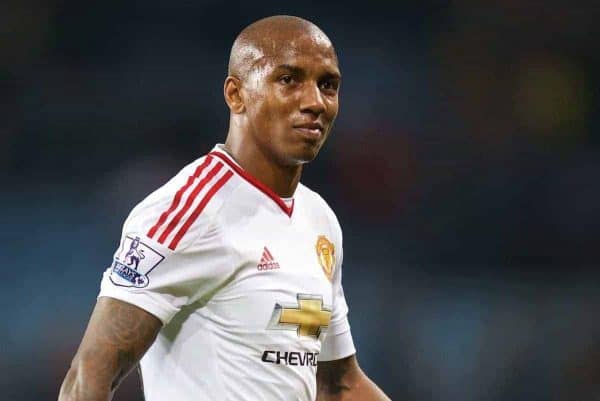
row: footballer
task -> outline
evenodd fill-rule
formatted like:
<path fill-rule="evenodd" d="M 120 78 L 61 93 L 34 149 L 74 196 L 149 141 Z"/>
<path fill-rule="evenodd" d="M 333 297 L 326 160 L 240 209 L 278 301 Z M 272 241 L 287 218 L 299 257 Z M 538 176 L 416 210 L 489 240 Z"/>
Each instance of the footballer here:
<path fill-rule="evenodd" d="M 231 113 L 227 140 L 182 169 L 178 174 L 139 203 L 127 217 L 112 265 L 104 273 L 98 299 L 85 333 L 60 390 L 59 401 L 109 401 L 124 377 L 139 364 L 146 401 L 203 401 L 207 400 L 256 401 L 331 401 L 336 400 L 389 401 L 388 397 L 360 370 L 347 316 L 348 310 L 342 287 L 342 231 L 334 213 L 320 196 L 300 183 L 303 166 L 315 158 L 329 135 L 338 111 L 338 96 L 341 78 L 336 52 L 329 38 L 314 24 L 298 17 L 275 16 L 262 19 L 245 28 L 233 42 L 223 94 Z"/>

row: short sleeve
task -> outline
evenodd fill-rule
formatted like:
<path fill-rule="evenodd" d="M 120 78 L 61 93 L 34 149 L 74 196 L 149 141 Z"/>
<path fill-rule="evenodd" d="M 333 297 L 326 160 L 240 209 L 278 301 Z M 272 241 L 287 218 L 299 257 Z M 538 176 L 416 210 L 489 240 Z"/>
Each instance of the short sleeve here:
<path fill-rule="evenodd" d="M 185 257 L 178 252 L 172 251 L 151 239 L 141 232 L 125 229 L 120 242 L 120 246 L 115 253 L 112 264 L 103 274 L 99 297 L 111 297 L 137 306 L 156 316 L 165 324 L 185 305 L 189 303 L 192 294 L 185 287 L 180 279 L 185 273 L 184 261 Z"/>
<path fill-rule="evenodd" d="M 218 196 L 209 199 L 210 189 L 221 183 L 220 192 L 228 192 L 223 186 L 230 176 L 213 160 L 204 158 L 204 162 L 186 169 L 135 207 L 124 224 L 119 246 L 114 255 L 112 264 L 103 274 L 99 296 L 115 298 L 139 307 L 156 316 L 166 325 L 183 306 L 194 302 L 217 287 L 230 273 L 229 255 L 223 248 L 220 233 L 212 217 L 222 201 Z M 209 177 L 210 168 L 217 172 Z M 193 188 L 199 188 L 195 193 Z"/>
<path fill-rule="evenodd" d="M 342 285 L 342 270 L 343 250 L 340 248 L 339 255 L 336 261 L 336 269 L 334 273 L 332 289 L 333 293 L 333 304 L 332 315 L 328 329 L 319 356 L 319 361 L 327 361 L 340 359 L 352 355 L 356 352 L 351 334 L 350 325 L 348 319 L 348 309 Z"/>

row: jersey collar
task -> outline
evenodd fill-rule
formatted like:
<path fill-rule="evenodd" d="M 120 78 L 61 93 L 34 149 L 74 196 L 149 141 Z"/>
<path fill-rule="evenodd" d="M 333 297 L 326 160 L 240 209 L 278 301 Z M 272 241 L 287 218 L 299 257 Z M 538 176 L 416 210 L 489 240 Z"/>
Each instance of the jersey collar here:
<path fill-rule="evenodd" d="M 223 144 L 217 144 L 209 154 L 209 155 L 217 157 L 222 160 L 236 173 L 253 186 L 262 192 L 274 201 L 282 210 L 285 213 L 290 217 L 292 216 L 294 208 L 294 198 L 291 202 L 289 207 L 283 199 L 263 183 L 242 168 L 223 148 Z"/>

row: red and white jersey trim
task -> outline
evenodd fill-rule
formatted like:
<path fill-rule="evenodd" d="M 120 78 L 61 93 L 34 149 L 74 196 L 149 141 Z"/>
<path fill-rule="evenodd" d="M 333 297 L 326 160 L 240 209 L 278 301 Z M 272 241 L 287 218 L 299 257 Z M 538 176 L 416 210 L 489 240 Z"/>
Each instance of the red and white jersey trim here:
<path fill-rule="evenodd" d="M 281 197 L 268 187 L 242 168 L 242 167 L 233 160 L 230 155 L 218 148 L 216 149 L 210 152 L 208 156 L 214 156 L 219 158 L 223 161 L 240 176 L 263 193 L 274 201 L 282 210 L 285 213 L 290 217 L 292 216 L 294 208 L 294 200 L 292 199 L 289 207 Z"/>
<path fill-rule="evenodd" d="M 224 167 L 223 163 L 209 155 L 203 161 L 188 178 L 175 194 L 169 208 L 162 213 L 156 222 L 147 232 L 147 236 L 162 244 L 167 244 L 171 250 L 175 250 L 180 241 L 204 209 L 213 196 L 218 192 L 233 175 L 232 171 Z"/>

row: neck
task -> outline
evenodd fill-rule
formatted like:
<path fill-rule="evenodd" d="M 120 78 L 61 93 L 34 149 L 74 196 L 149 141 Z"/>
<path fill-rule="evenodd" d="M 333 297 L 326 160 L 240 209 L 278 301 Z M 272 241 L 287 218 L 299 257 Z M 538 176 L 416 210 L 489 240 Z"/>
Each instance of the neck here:
<path fill-rule="evenodd" d="M 244 140 L 244 135 L 231 135 L 231 132 L 227 137 L 224 148 L 243 169 L 256 178 L 278 195 L 283 198 L 289 198 L 294 194 L 301 177 L 302 169 L 302 165 L 287 166 L 277 161 L 273 156 L 265 154 L 252 140 Z"/>

